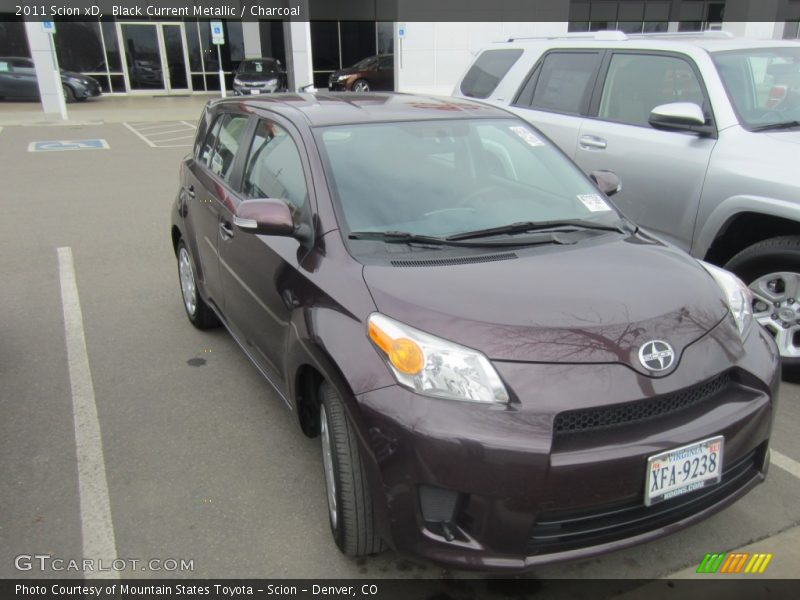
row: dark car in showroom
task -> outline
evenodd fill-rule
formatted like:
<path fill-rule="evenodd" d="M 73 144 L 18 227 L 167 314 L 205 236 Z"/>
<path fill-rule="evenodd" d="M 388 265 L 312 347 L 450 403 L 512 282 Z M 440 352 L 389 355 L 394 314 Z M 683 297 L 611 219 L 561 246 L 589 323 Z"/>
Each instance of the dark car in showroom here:
<path fill-rule="evenodd" d="M 368 57 L 350 67 L 334 72 L 329 76 L 328 87 L 329 91 L 349 91 L 358 92 L 381 91 L 392 91 L 394 87 L 394 58 L 392 54 L 385 54 Z"/>
<path fill-rule="evenodd" d="M 201 329 L 223 324 L 296 418 L 304 435 L 320 438 L 330 526 L 337 546 L 351 557 L 374 553 L 385 547 L 459 568 L 517 570 L 543 563 L 585 557 L 647 541 L 691 525 L 728 506 L 765 479 L 780 376 L 779 356 L 773 338 L 753 320 L 749 289 L 733 274 L 698 260 L 632 224 L 607 198 L 621 187 L 613 173 L 598 170 L 589 179 L 535 127 L 503 110 L 471 101 L 388 94 L 360 95 L 317 93 L 213 101 L 203 110 L 193 151 L 182 162 L 179 188 L 171 213 L 171 232 L 184 308 L 191 323 Z"/>
<path fill-rule="evenodd" d="M 0 57 L 0 99 L 12 99 L 31 100 L 39 98 L 39 90 L 33 59 L 22 57 Z M 95 79 L 83 74 L 61 69 L 62 88 L 66 102 L 82 101 L 88 98 L 100 96 L 102 92 L 99 82 Z"/>
<path fill-rule="evenodd" d="M 280 62 L 272 58 L 243 59 L 234 74 L 233 89 L 235 95 L 253 95 L 286 91 L 287 82 L 285 73 Z"/>

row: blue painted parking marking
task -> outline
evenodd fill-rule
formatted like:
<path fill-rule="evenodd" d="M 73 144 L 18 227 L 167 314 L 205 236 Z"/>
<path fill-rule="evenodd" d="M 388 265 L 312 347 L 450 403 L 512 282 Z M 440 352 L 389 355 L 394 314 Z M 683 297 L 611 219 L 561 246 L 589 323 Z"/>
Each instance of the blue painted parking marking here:
<path fill-rule="evenodd" d="M 28 152 L 62 151 L 83 150 L 111 149 L 105 139 L 88 139 L 86 140 L 61 140 L 39 141 L 31 142 L 28 147 Z"/>

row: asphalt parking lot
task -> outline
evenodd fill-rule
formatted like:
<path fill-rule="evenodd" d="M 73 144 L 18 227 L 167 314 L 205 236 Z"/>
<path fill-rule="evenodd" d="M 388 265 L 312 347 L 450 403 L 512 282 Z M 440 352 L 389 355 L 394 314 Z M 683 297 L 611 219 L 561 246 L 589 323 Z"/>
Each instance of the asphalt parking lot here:
<path fill-rule="evenodd" d="M 360 577 L 420 578 L 476 575 L 452 572 L 389 552 L 355 562 L 339 553 L 329 533 L 319 442 L 303 437 L 284 405 L 223 329 L 205 333 L 191 328 L 183 312 L 169 232 L 169 211 L 177 186 L 178 166 L 191 141 L 192 122 L 138 122 L 76 126 L 6 126 L 0 130 L 0 163 L 3 167 L 2 217 L 0 221 L 0 466 L 0 574 L 1 578 L 65 575 L 77 577 L 81 574 L 16 570 L 15 557 L 21 554 L 47 554 L 68 559 L 83 557 L 82 541 L 99 527 L 112 535 L 118 558 L 193 559 L 193 570 L 169 574 L 187 577 L 274 577 L 301 578 Z M 775 552 L 771 572 L 796 573 L 796 560 L 770 546 L 773 535 L 792 532 L 800 521 L 800 385 L 784 383 L 772 443 L 777 454 L 767 481 L 732 507 L 697 526 L 658 541 L 596 559 L 535 569 L 528 577 L 656 578 L 696 566 L 707 552 L 727 551 L 751 544 L 760 552 Z M 67 252 L 71 254 L 98 424 L 103 440 L 75 436 L 81 418 L 73 414 L 75 356 L 67 353 L 71 325 L 66 322 L 62 294 Z M 106 478 L 91 488 L 108 499 L 110 522 L 82 521 L 79 457 L 93 448 L 101 449 Z M 33 141 L 105 139 L 107 148 L 28 152 Z M 122 576 L 159 577 L 163 572 L 129 570 Z"/>

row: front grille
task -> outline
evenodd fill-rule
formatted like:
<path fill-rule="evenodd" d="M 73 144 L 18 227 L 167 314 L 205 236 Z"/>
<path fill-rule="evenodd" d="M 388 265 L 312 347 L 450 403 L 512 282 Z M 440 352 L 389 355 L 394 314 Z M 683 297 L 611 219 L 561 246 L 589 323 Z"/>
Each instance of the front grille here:
<path fill-rule="evenodd" d="M 468 256 L 445 258 L 419 259 L 391 260 L 391 265 L 397 267 L 411 267 L 444 266 L 482 263 L 516 259 L 518 254 L 511 252 L 486 255 Z"/>
<path fill-rule="evenodd" d="M 541 513 L 532 528 L 527 547 L 527 555 L 558 552 L 601 544 L 642 534 L 684 519 L 705 509 L 723 500 L 745 486 L 755 477 L 764 458 L 766 443 L 724 469 L 721 483 L 647 507 L 642 500 L 621 505 L 598 507 L 573 511 Z"/>
<path fill-rule="evenodd" d="M 556 416 L 553 427 L 555 436 L 565 435 L 590 430 L 594 431 L 643 421 L 675 413 L 700 403 L 716 395 L 730 385 L 731 379 L 729 372 L 703 383 L 666 395 L 647 400 L 639 400 L 623 404 L 563 412 Z"/>

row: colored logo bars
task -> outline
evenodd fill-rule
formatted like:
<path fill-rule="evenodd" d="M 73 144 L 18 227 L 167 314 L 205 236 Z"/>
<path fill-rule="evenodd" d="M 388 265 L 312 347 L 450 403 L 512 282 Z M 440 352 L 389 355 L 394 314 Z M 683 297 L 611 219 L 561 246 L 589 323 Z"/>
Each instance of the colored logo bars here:
<path fill-rule="evenodd" d="M 742 573 L 763 573 L 774 555 L 770 553 L 758 553 L 752 554 L 741 552 L 743 553 L 717 553 L 713 554 L 707 553 L 697 569 L 696 573 L 702 573 L 706 574 L 715 573 L 731 574 Z"/>

